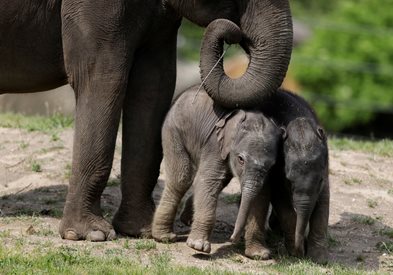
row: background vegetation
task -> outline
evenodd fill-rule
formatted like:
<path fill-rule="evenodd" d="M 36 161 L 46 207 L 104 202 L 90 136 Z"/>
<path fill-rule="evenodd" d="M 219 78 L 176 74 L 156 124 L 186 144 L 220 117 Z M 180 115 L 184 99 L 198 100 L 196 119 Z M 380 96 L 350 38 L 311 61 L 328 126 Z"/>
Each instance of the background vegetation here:
<path fill-rule="evenodd" d="M 393 65 L 393 14 L 388 7 L 393 1 L 389 0 L 373 1 L 359 0 L 349 0 L 345 1 L 315 2 L 309 1 L 301 1 L 293 6 L 294 16 L 312 28 L 312 38 L 294 51 L 291 70 L 302 87 L 302 92 L 314 105 L 323 123 L 328 129 L 337 131 L 355 124 L 364 124 L 371 120 L 377 112 L 388 113 L 393 113 L 393 94 L 392 89 Z"/>
<path fill-rule="evenodd" d="M 290 75 L 294 76 L 300 87 L 300 93 L 307 98 L 316 109 L 322 123 L 328 130 L 336 132 L 349 128 L 358 127 L 370 123 L 377 114 L 389 115 L 393 116 L 393 15 L 392 9 L 393 0 L 372 1 L 366 0 L 326 1 L 298 0 L 291 1 L 292 11 L 295 19 L 305 24 L 311 31 L 311 37 L 300 46 L 294 50 L 290 67 Z M 183 59 L 199 60 L 199 53 L 200 39 L 203 33 L 202 29 L 188 22 L 183 22 L 180 32 L 179 41 L 179 57 Z"/>

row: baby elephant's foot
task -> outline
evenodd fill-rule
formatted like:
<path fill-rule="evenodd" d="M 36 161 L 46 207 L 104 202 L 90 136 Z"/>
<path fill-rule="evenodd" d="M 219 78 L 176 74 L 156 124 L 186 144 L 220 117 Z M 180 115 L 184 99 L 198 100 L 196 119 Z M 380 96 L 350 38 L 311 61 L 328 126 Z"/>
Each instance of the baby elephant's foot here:
<path fill-rule="evenodd" d="M 153 228 L 152 234 L 154 239 L 159 242 L 175 242 L 177 239 L 177 235 L 175 233 L 171 232 L 156 232 Z"/>
<path fill-rule="evenodd" d="M 252 245 L 246 246 L 245 255 L 250 258 L 257 260 L 267 260 L 271 258 L 271 251 L 267 248 L 260 244 L 256 244 Z"/>
<path fill-rule="evenodd" d="M 306 256 L 310 258 L 313 262 L 315 262 L 319 264 L 326 264 L 328 261 L 328 252 L 326 247 L 323 247 L 309 246 L 307 250 L 307 254 Z"/>
<path fill-rule="evenodd" d="M 187 240 L 187 244 L 189 247 L 201 252 L 208 253 L 212 252 L 211 251 L 211 245 L 209 241 L 201 239 L 193 239 L 189 237 Z"/>

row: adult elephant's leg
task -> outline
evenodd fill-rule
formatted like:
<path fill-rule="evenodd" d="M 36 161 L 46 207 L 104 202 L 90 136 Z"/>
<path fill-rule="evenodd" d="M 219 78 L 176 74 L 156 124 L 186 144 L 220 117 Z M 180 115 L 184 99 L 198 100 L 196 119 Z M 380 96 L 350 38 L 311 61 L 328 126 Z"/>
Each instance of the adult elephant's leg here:
<path fill-rule="evenodd" d="M 266 220 L 269 208 L 270 200 L 270 186 L 266 183 L 263 188 L 257 196 L 250 210 L 250 211 L 245 230 L 245 255 L 250 258 L 266 260 L 270 258 L 271 253 L 266 244 L 265 239 L 265 228 Z"/>
<path fill-rule="evenodd" d="M 95 93 L 85 88 L 78 97 L 76 107 L 75 131 L 74 138 L 72 173 L 65 206 L 64 211 L 64 215 L 60 225 L 60 233 L 63 238 L 72 240 L 87 239 L 94 241 L 102 241 L 108 239 L 114 238 L 115 234 L 110 224 L 103 219 L 100 207 L 100 198 L 109 176 L 112 164 L 116 135 L 120 117 L 120 98 L 114 102 L 105 96 L 99 94 L 104 92 L 100 89 L 118 89 L 101 82 L 101 88 L 97 88 Z"/>
<path fill-rule="evenodd" d="M 63 1 L 62 17 L 64 62 L 69 81 L 75 92 L 76 98 L 76 108 L 72 171 L 63 217 L 61 221 L 59 230 L 62 237 L 70 240 L 87 239 L 94 241 L 101 241 L 114 238 L 115 233 L 110 224 L 103 218 L 100 206 L 100 198 L 109 176 L 112 165 L 116 137 L 129 71 L 128 67 L 129 61 L 125 57 L 129 48 L 126 41 L 119 40 L 119 36 L 102 26 L 97 26 L 97 22 L 91 19 L 90 1 L 83 1 L 84 5 L 77 6 L 74 1 Z M 103 21 L 112 19 L 105 18 L 105 13 L 97 8 L 97 16 Z M 73 12 L 76 7 L 77 17 Z M 91 8 L 96 6 L 92 2 Z"/>
<path fill-rule="evenodd" d="M 137 52 L 130 78 L 130 89 L 128 89 L 123 107 L 123 117 L 121 179 L 122 200 L 119 209 L 114 217 L 113 224 L 117 232 L 130 236 L 151 235 L 151 224 L 155 207 L 152 197 L 152 192 L 156 184 L 159 173 L 159 169 L 162 158 L 162 151 L 160 133 L 162 123 L 169 108 L 175 87 L 176 69 L 176 40 L 177 28 L 165 38 L 167 40 L 157 41 Z"/>
<path fill-rule="evenodd" d="M 313 212 L 310 218 L 310 229 L 307 240 L 307 255 L 313 260 L 321 263 L 326 262 L 328 258 L 327 240 L 327 236 L 329 213 L 329 199 L 330 201 L 329 185 L 327 184 L 322 191 L 319 197 Z"/>

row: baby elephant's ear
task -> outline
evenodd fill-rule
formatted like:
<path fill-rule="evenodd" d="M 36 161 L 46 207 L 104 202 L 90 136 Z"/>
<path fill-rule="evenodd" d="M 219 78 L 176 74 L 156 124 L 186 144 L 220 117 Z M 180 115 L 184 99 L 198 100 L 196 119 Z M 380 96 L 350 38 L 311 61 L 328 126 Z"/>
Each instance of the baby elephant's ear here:
<path fill-rule="evenodd" d="M 232 143 L 241 123 L 245 120 L 246 116 L 245 112 L 242 110 L 233 110 L 227 114 L 216 123 L 216 129 L 217 139 L 220 149 L 221 157 L 224 161 L 227 158 L 230 152 Z"/>

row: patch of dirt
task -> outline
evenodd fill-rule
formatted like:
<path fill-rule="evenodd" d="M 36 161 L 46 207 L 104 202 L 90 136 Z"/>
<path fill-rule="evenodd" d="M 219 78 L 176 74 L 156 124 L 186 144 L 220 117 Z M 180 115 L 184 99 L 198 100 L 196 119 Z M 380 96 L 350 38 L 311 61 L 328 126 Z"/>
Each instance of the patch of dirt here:
<path fill-rule="evenodd" d="M 122 238 L 113 242 L 102 243 L 76 242 L 61 240 L 57 232 L 57 228 L 64 204 L 70 170 L 73 130 L 66 130 L 58 134 L 58 139 L 48 134 L 15 129 L 0 128 L 0 234 L 6 239 L 22 237 L 28 238 L 27 247 L 48 242 L 53 246 L 89 247 L 100 248 L 95 251 L 123 248 L 139 240 Z M 336 151 L 330 150 L 330 161 L 331 203 L 329 229 L 329 260 L 346 266 L 357 267 L 368 270 L 393 272 L 393 256 L 383 249 L 383 243 L 392 242 L 393 226 L 393 190 L 393 167 L 393 159 L 370 154 L 351 151 Z M 185 242 L 189 227 L 176 222 L 176 230 L 180 237 L 180 241 L 174 244 L 157 244 L 156 250 L 139 253 L 133 247 L 127 250 L 127 256 L 138 259 L 142 262 L 147 262 L 152 254 L 167 251 L 177 264 L 204 267 L 210 267 L 235 271 L 254 272 L 264 265 L 274 263 L 275 259 L 264 262 L 251 260 L 245 257 L 241 247 L 232 244 L 228 241 L 233 229 L 237 211 L 237 202 L 229 202 L 227 197 L 240 192 L 238 183 L 234 180 L 221 194 L 217 214 L 217 220 L 212 239 L 212 253 L 208 255 L 200 254 L 187 247 Z M 102 206 L 106 217 L 110 219 L 115 212 L 120 202 L 120 188 L 116 180 L 106 188 L 102 197 Z M 120 136 L 118 139 L 111 179 L 116 179 L 120 172 Z M 165 175 L 161 174 L 154 196 L 158 201 L 165 179 Z"/>

